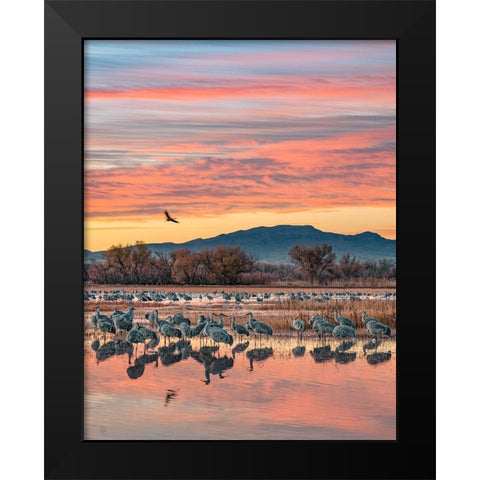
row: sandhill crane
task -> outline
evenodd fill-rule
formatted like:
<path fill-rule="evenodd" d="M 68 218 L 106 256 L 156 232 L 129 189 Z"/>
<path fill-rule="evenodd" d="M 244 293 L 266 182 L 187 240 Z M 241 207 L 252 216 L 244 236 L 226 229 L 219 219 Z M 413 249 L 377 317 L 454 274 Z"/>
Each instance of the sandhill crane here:
<path fill-rule="evenodd" d="M 305 331 L 305 323 L 302 319 L 298 318 L 296 318 L 292 321 L 291 325 L 297 332 L 297 339 L 298 339 L 302 336 L 304 331 Z"/>
<path fill-rule="evenodd" d="M 188 323 L 187 322 L 183 322 L 179 324 L 179 329 L 183 335 L 184 336 L 188 338 L 192 338 L 192 329 Z"/>
<path fill-rule="evenodd" d="M 90 318 L 95 330 L 97 328 L 98 320 L 100 316 L 100 308 L 98 305 L 95 310 L 95 314 Z"/>
<path fill-rule="evenodd" d="M 308 320 L 309 325 L 311 325 L 317 322 L 322 321 L 327 321 L 327 317 L 321 317 L 318 315 L 314 315 Z"/>
<path fill-rule="evenodd" d="M 258 321 L 254 318 L 252 313 L 250 312 L 248 312 L 247 315 L 249 318 L 247 322 L 247 328 L 249 328 L 251 330 L 253 330 L 253 328 L 250 328 L 252 325 Z"/>
<path fill-rule="evenodd" d="M 98 320 L 97 325 L 100 331 L 104 332 L 104 342 L 106 338 L 106 333 L 116 333 L 116 329 L 113 321 L 109 317 L 102 315 Z"/>
<path fill-rule="evenodd" d="M 218 315 L 211 311 L 210 318 L 206 320 L 208 320 L 210 321 L 210 325 L 216 327 L 222 328 L 224 327 L 223 318 L 225 315 L 222 313 L 220 313 L 219 318 L 219 322 L 215 322 L 214 318 L 213 317 Z"/>
<path fill-rule="evenodd" d="M 168 211 L 165 210 L 164 213 L 166 217 L 166 221 L 170 221 L 175 223 L 179 223 L 180 222 L 170 216 L 168 212 Z"/>
<path fill-rule="evenodd" d="M 122 314 L 116 313 L 118 314 L 113 313 L 111 317 L 113 321 L 116 318 L 124 318 L 131 323 L 133 323 L 134 317 L 134 307 L 133 307 L 130 302 L 129 307 L 129 308 L 127 312 Z"/>
<path fill-rule="evenodd" d="M 181 338 L 182 334 L 182 332 L 177 328 L 167 322 L 161 326 L 159 330 L 165 336 L 163 337 L 174 338 Z"/>
<path fill-rule="evenodd" d="M 392 333 L 390 327 L 381 323 L 377 321 L 373 321 L 368 322 L 366 326 L 367 331 L 371 334 L 375 335 L 375 339 L 378 335 L 381 335 L 391 337 Z"/>
<path fill-rule="evenodd" d="M 165 320 L 157 318 L 156 321 L 157 325 L 157 329 L 160 333 L 161 332 L 161 328 L 165 325 L 169 325 L 172 326 L 171 320 L 172 318 L 171 316 L 167 316 Z"/>
<path fill-rule="evenodd" d="M 131 330 L 133 325 L 131 321 L 129 321 L 127 317 L 124 315 L 120 316 L 113 317 L 113 321 L 116 328 L 118 330 L 130 331 Z"/>
<path fill-rule="evenodd" d="M 123 330 L 127 331 L 131 330 L 133 325 L 134 313 L 134 307 L 130 306 L 128 311 L 123 314 L 112 314 L 111 318 L 117 330 Z"/>
<path fill-rule="evenodd" d="M 144 338 L 144 339 L 148 339 L 157 340 L 158 338 L 156 332 L 148 328 L 144 327 L 140 327 L 139 329 Z"/>
<path fill-rule="evenodd" d="M 126 340 L 132 344 L 136 344 L 136 349 L 138 344 L 139 343 L 143 343 L 145 342 L 145 338 L 140 328 L 140 326 L 138 322 L 136 322 L 134 326 L 129 332 L 126 338 Z"/>
<path fill-rule="evenodd" d="M 321 319 L 317 321 L 314 321 L 312 327 L 319 337 L 319 338 L 323 337 L 327 334 L 332 334 L 333 330 L 337 326 L 320 317 Z"/>
<path fill-rule="evenodd" d="M 190 333 L 192 338 L 193 337 L 198 336 L 203 330 L 206 325 L 207 321 L 199 323 L 198 324 L 193 327 L 192 326 Z"/>
<path fill-rule="evenodd" d="M 114 312 L 112 313 L 112 317 L 115 316 L 120 315 L 124 315 L 125 313 L 125 312 L 118 310 L 117 307 L 114 307 Z"/>
<path fill-rule="evenodd" d="M 224 328 L 224 322 L 223 320 L 225 316 L 223 313 L 220 313 L 219 316 L 219 326 L 220 328 Z"/>
<path fill-rule="evenodd" d="M 242 336 L 240 335 L 244 335 L 249 336 L 249 330 L 244 326 L 240 324 L 236 324 L 235 317 L 232 317 L 231 327 L 237 335 Z"/>
<path fill-rule="evenodd" d="M 351 338 L 356 336 L 356 330 L 348 325 L 344 325 L 340 324 L 342 325 L 338 325 L 333 329 L 332 334 L 334 337 L 347 338 Z"/>
<path fill-rule="evenodd" d="M 147 312 L 145 315 L 145 317 L 149 322 L 152 326 L 158 327 L 158 320 L 159 322 L 158 314 L 158 310 L 154 310 L 153 312 Z"/>
<path fill-rule="evenodd" d="M 272 328 L 268 325 L 262 322 L 257 321 L 253 317 L 253 315 L 250 311 L 247 315 L 249 316 L 249 319 L 247 323 L 247 327 L 248 329 L 253 331 L 257 334 L 262 335 L 272 336 L 273 332 Z"/>
<path fill-rule="evenodd" d="M 174 317 L 170 317 L 171 319 L 171 323 L 175 325 L 179 325 L 182 323 L 187 323 L 190 325 L 191 321 L 187 318 L 181 313 L 178 313 L 173 316 Z"/>
<path fill-rule="evenodd" d="M 215 342 L 220 343 L 225 343 L 229 345 L 233 345 L 233 337 L 224 330 L 216 326 L 212 326 L 210 320 L 208 320 L 204 330 L 209 337 Z"/>
<path fill-rule="evenodd" d="M 111 323 L 111 318 L 108 316 L 104 315 L 100 313 L 100 306 L 97 306 L 95 310 L 96 313 L 94 315 L 91 320 L 95 328 L 99 327 L 98 326 L 98 321 L 101 320 L 106 321 L 110 321 Z"/>
<path fill-rule="evenodd" d="M 370 317 L 367 317 L 365 311 L 362 311 L 362 322 L 366 324 L 372 321 L 378 322 L 378 320 L 374 318 Z"/>
<path fill-rule="evenodd" d="M 111 316 L 111 319 L 114 320 L 114 317 L 121 316 L 122 316 L 129 312 L 124 312 L 117 309 L 117 307 L 114 307 L 114 310 Z M 129 302 L 128 305 L 129 309 L 131 306 L 131 302 Z"/>
<path fill-rule="evenodd" d="M 341 325 L 349 326 L 350 327 L 355 329 L 356 328 L 356 324 L 350 319 L 346 317 L 342 316 L 338 316 L 338 310 L 336 309 L 334 309 L 334 315 L 335 321 Z"/>

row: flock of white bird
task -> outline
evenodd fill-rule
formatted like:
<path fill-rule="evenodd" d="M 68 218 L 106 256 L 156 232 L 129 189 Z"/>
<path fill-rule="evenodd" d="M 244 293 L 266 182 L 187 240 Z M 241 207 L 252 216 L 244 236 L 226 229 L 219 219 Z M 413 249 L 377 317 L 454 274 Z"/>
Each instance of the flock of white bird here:
<path fill-rule="evenodd" d="M 302 291 L 286 292 L 281 291 L 271 292 L 256 292 L 236 291 L 232 292 L 222 291 L 202 292 L 163 292 L 151 289 L 136 290 L 128 291 L 124 289 L 102 290 L 91 289 L 84 291 L 84 301 L 96 301 L 100 300 L 109 301 L 158 302 L 170 304 L 176 302 L 189 304 L 194 303 L 233 303 L 242 304 L 255 302 L 288 300 L 305 301 L 309 300 L 322 303 L 331 300 L 348 300 L 353 301 L 370 299 L 375 300 L 396 300 L 396 292 L 362 292 L 340 291 L 306 292 Z"/>

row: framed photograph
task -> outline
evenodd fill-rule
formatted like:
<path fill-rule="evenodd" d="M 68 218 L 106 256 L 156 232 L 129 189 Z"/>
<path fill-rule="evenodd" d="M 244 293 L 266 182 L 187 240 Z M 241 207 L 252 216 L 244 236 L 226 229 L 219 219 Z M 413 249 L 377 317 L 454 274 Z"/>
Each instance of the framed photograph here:
<path fill-rule="evenodd" d="M 45 478 L 208 478 L 435 479 L 435 1 L 136 1 L 45 1 Z"/>

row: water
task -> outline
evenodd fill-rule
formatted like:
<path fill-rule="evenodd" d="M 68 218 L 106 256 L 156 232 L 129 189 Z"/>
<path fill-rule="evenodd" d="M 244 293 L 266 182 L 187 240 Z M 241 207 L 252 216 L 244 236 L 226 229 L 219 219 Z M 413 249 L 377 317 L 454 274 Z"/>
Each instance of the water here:
<path fill-rule="evenodd" d="M 199 339 L 191 339 L 191 346 L 169 352 L 164 348 L 159 359 L 142 357 L 143 344 L 129 357 L 128 353 L 116 355 L 113 342 L 102 348 L 99 355 L 109 357 L 97 363 L 97 353 L 92 348 L 92 338 L 85 339 L 85 440 L 269 440 L 312 439 L 316 440 L 361 439 L 394 440 L 396 436 L 396 364 L 395 341 L 383 341 L 376 353 L 384 352 L 384 362 L 375 363 L 374 350 L 363 351 L 362 347 L 368 340 L 357 339 L 356 343 L 342 354 L 333 354 L 342 341 L 332 340 L 322 343 L 311 337 L 298 342 L 296 338 L 275 336 L 260 342 L 250 339 L 248 347 L 242 352 L 232 353 L 232 347 L 223 346 L 216 352 L 201 351 Z M 330 345 L 330 353 L 326 350 L 315 360 L 310 353 L 315 347 Z M 303 356 L 296 356 L 291 350 L 302 345 L 306 348 Z M 295 354 L 302 355 L 303 348 L 296 348 Z M 165 345 L 162 341 L 152 352 Z M 145 360 L 153 362 L 142 365 Z"/>

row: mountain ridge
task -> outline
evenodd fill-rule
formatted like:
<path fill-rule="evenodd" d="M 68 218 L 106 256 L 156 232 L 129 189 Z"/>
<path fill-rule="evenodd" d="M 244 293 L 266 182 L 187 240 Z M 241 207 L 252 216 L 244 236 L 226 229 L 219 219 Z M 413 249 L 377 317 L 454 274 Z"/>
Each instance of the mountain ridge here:
<path fill-rule="evenodd" d="M 302 245 L 311 246 L 317 244 L 321 245 L 325 243 L 332 245 L 338 261 L 341 255 L 348 252 L 360 261 L 385 259 L 396 260 L 396 240 L 387 239 L 374 232 L 367 231 L 351 235 L 347 235 L 330 232 L 325 232 L 310 225 L 278 225 L 271 227 L 261 226 L 205 238 L 200 237 L 181 243 L 167 242 L 146 244 L 147 248 L 159 254 L 168 254 L 172 251 L 185 248 L 195 251 L 200 251 L 205 248 L 214 248 L 218 245 L 233 246 L 239 246 L 248 253 L 252 254 L 257 261 L 268 263 L 292 263 L 287 251 L 296 245 Z M 104 257 L 105 251 L 96 251 L 84 250 L 84 262 L 101 261 Z"/>

